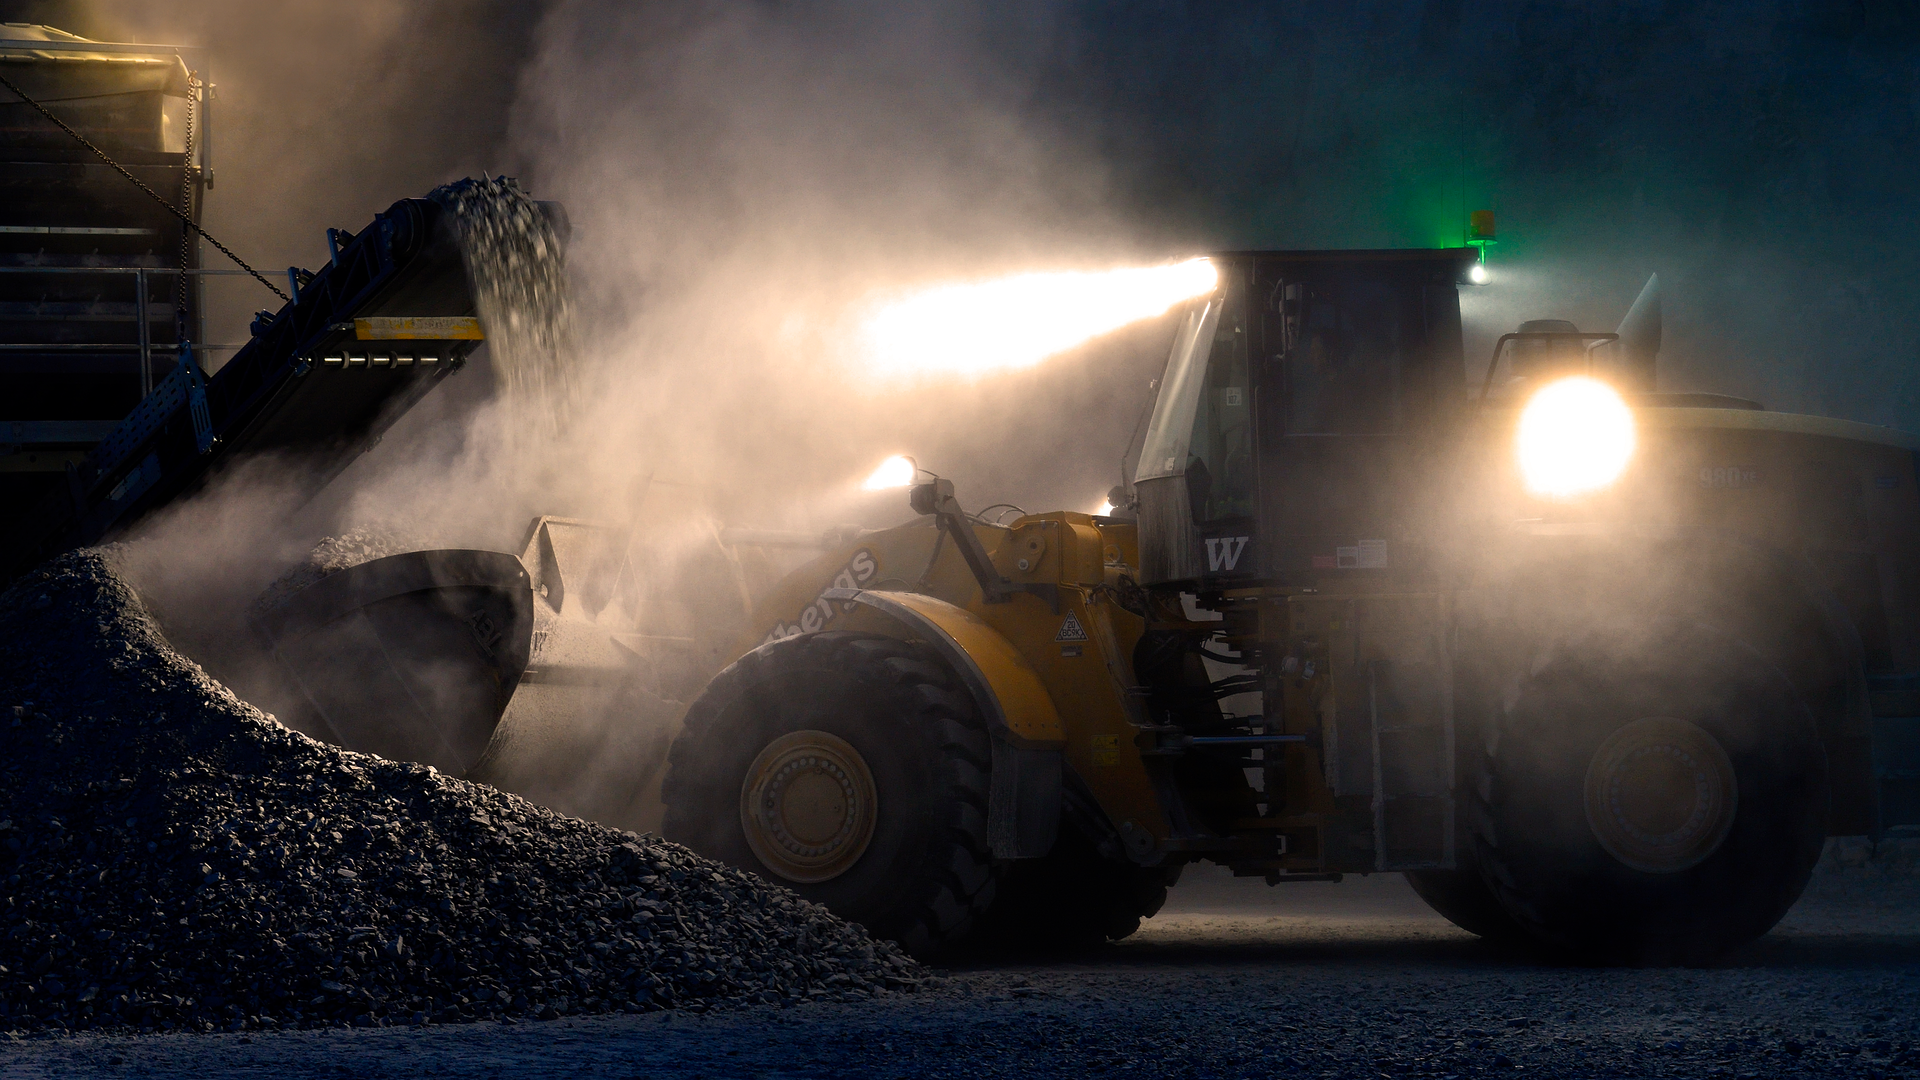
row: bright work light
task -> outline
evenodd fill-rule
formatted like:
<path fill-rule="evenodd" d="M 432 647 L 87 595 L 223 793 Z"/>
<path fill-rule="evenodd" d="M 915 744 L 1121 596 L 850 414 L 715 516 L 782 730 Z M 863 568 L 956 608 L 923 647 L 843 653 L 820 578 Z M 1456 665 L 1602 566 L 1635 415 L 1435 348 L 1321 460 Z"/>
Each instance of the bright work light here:
<path fill-rule="evenodd" d="M 863 490 L 881 490 L 893 488 L 906 487 L 912 484 L 917 472 L 917 466 L 913 459 L 904 455 L 895 455 L 884 460 L 866 479 L 861 486 Z"/>
<path fill-rule="evenodd" d="M 1564 499 L 1604 488 L 1619 479 L 1634 452 L 1636 438 L 1633 414 L 1619 394 L 1609 385 L 1584 375 L 1559 380 L 1539 390 L 1526 405 L 1520 417 L 1516 449 L 1525 487 L 1535 495 Z"/>

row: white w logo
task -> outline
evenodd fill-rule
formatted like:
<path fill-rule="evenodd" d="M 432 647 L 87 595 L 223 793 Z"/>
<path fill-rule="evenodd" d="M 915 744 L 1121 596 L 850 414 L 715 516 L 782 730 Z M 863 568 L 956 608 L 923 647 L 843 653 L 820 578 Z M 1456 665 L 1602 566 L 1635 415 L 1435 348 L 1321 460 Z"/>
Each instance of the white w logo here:
<path fill-rule="evenodd" d="M 1209 572 L 1230 571 L 1234 570 L 1241 555 L 1251 538 L 1246 536 L 1237 537 L 1210 538 L 1205 541 L 1208 554 Z"/>

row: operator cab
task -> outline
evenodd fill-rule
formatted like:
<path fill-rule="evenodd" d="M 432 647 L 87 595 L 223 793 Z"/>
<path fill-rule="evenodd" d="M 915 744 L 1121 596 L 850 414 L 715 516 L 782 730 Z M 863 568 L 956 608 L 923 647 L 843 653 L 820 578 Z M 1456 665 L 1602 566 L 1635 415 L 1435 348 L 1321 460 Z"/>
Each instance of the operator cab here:
<path fill-rule="evenodd" d="M 1457 295 L 1478 255 L 1466 249 L 1227 253 L 1213 257 L 1222 274 L 1219 290 L 1190 304 L 1176 335 L 1136 477 L 1143 584 L 1192 582 L 1197 589 L 1304 581 L 1335 571 L 1417 571 L 1431 563 L 1431 519 L 1442 483 L 1434 450 L 1458 422 L 1467 398 Z"/>

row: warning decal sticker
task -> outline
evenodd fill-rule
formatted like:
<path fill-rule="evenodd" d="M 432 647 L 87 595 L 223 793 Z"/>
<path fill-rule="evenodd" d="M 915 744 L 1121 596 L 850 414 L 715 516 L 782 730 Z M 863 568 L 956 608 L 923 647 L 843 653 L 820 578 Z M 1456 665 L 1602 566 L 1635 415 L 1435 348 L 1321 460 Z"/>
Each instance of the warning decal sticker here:
<path fill-rule="evenodd" d="M 453 316 L 415 317 L 367 317 L 354 319 L 355 340 L 484 340 L 484 335 L 478 318 Z"/>
<path fill-rule="evenodd" d="M 1084 642 L 1090 640 L 1088 635 L 1074 613 L 1069 612 L 1054 640 L 1058 642 Z"/>

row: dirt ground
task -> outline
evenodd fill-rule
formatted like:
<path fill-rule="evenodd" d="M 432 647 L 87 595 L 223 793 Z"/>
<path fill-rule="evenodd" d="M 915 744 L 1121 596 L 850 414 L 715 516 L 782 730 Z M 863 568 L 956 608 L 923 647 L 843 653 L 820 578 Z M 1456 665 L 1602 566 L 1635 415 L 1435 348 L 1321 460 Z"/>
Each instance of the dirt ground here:
<path fill-rule="evenodd" d="M 1487 946 L 1428 912 L 1397 875 L 1274 888 L 1207 870 L 1189 873 L 1164 912 L 1131 939 L 1073 961 L 1008 963 L 954 971 L 936 990 L 852 1004 L 818 1004 L 503 1024 L 235 1035 L 45 1037 L 0 1043 L 0 1080 L 46 1077 L 461 1077 L 600 1078 L 1129 1076 L 1150 1077 L 1333 1076 L 1910 1076 L 1920 1068 L 1920 877 L 1868 880 L 1859 870 L 1824 872 L 1776 932 L 1709 969 L 1611 970 L 1553 967 Z"/>

